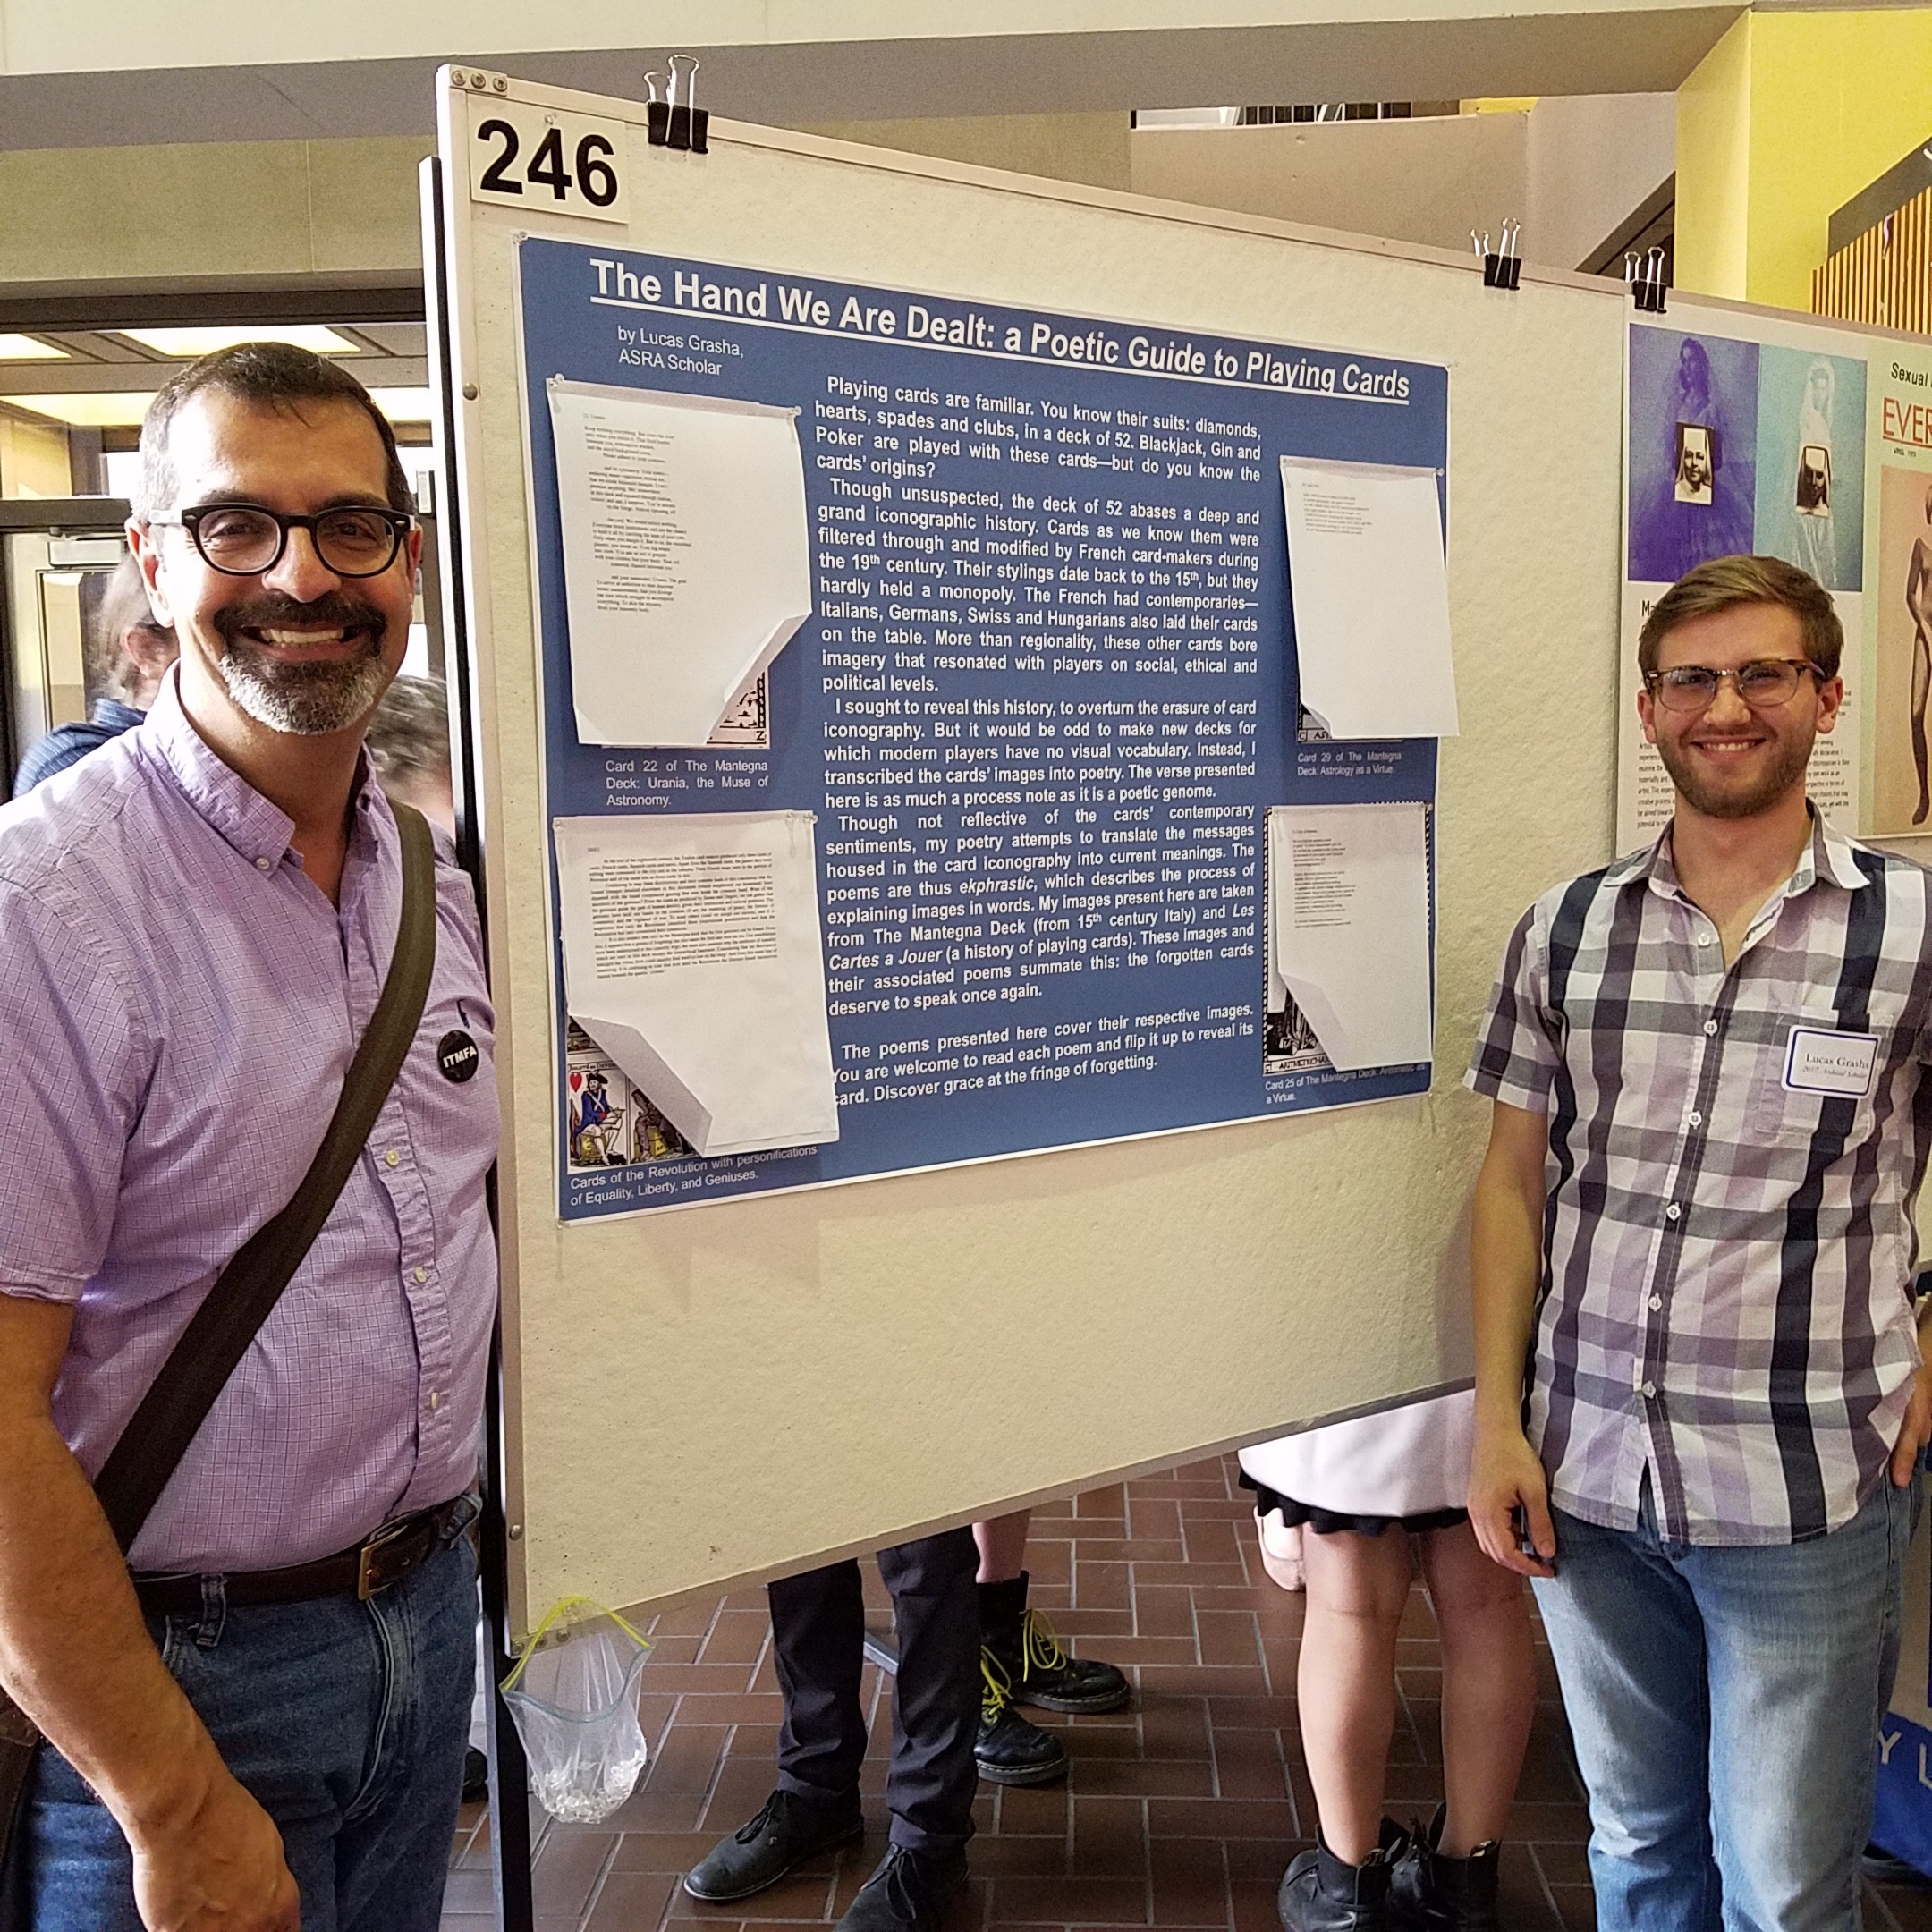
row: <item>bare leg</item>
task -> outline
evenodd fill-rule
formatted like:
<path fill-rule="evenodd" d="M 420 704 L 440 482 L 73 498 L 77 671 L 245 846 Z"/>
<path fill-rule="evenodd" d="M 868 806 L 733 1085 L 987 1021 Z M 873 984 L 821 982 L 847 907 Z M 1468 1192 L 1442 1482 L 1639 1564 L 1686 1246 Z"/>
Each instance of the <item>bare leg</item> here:
<path fill-rule="evenodd" d="M 1378 1844 L 1387 1757 L 1396 1710 L 1395 1663 L 1397 1633 L 1411 1580 L 1409 1538 L 1394 1526 L 1375 1538 L 1347 1531 L 1303 1535 L 1307 1608 L 1298 1678 L 1301 1729 L 1324 1838 L 1335 1857 L 1358 1866 Z"/>
<path fill-rule="evenodd" d="M 983 1585 L 1018 1579 L 1024 1568 L 1030 1511 L 1025 1510 L 973 1524 L 973 1535 L 979 1556 L 977 1581 Z"/>
<path fill-rule="evenodd" d="M 1928 697 L 1932 697 L 1932 649 L 1923 621 L 1915 624 L 1911 694 L 1911 733 L 1920 797 L 1911 823 L 1921 824 L 1932 809 L 1932 792 L 1928 792 L 1928 767 L 1927 722 Z"/>
<path fill-rule="evenodd" d="M 1438 1849 L 1447 1858 L 1466 1858 L 1475 1846 L 1504 1835 L 1535 1709 L 1536 1684 L 1533 1645 L 1521 1580 L 1485 1557 L 1467 1522 L 1427 1534 L 1421 1539 L 1424 1572 L 1439 1626 L 1443 1671 L 1441 1717 L 1447 1811 Z"/>

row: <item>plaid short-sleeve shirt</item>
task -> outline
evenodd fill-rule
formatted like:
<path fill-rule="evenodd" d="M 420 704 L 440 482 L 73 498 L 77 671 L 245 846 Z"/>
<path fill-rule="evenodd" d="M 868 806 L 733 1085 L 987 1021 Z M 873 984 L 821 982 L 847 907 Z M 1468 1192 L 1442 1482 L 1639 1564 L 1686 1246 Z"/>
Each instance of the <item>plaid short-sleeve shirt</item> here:
<path fill-rule="evenodd" d="M 1844 1524 L 1885 1478 L 1919 1358 L 1910 1292 L 1916 1245 L 1911 1214 L 1932 1130 L 1932 876 L 1916 865 L 1852 843 L 1819 818 L 1793 876 L 1757 915 L 1728 970 L 1716 928 L 1678 886 L 1668 840 L 1552 890 L 1529 909 L 1511 937 L 1467 1081 L 1476 1090 L 1549 1119 L 1544 1258 L 1526 1415 L 1558 1506 L 1587 1521 L 1631 1530 L 1647 1469 L 1665 1536 L 1705 1546 L 1808 1540 Z"/>

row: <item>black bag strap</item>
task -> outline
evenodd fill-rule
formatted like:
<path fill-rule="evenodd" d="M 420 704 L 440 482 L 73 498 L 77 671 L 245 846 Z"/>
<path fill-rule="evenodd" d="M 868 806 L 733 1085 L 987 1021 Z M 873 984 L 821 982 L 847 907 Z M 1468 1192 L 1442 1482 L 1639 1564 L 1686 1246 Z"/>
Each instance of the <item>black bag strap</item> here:
<path fill-rule="evenodd" d="M 129 1549 L 201 1424 L 323 1227 L 372 1131 L 418 1030 L 434 967 L 436 926 L 434 843 L 427 821 L 412 807 L 392 802 L 402 844 L 402 899 L 396 944 L 379 1000 L 352 1059 L 333 1118 L 295 1194 L 230 1260 L 188 1324 L 98 1474 L 94 1489 L 123 1554 Z"/>

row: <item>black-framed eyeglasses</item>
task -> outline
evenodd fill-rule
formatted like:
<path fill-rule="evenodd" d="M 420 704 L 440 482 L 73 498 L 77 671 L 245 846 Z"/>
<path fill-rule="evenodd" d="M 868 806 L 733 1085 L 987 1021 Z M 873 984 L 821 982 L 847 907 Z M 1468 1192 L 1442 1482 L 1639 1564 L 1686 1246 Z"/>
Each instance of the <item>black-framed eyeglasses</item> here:
<path fill-rule="evenodd" d="M 414 520 L 404 513 L 371 506 L 344 506 L 311 514 L 283 514 L 258 505 L 212 504 L 184 508 L 176 518 L 151 518 L 151 525 L 184 528 L 202 560 L 218 572 L 238 576 L 258 575 L 273 569 L 285 553 L 291 529 L 307 530 L 320 563 L 335 574 L 350 579 L 378 576 L 394 563 Z"/>
<path fill-rule="evenodd" d="M 1724 680 L 1731 680 L 1743 703 L 1755 708 L 1775 708 L 1787 702 L 1796 691 L 1803 674 L 1810 671 L 1822 684 L 1824 678 L 1818 666 L 1806 659 L 1773 658 L 1750 662 L 1735 669 L 1720 672 L 1699 665 L 1678 666 L 1645 674 L 1645 683 L 1654 697 L 1667 708 L 1679 713 L 1700 713 L 1713 703 Z"/>

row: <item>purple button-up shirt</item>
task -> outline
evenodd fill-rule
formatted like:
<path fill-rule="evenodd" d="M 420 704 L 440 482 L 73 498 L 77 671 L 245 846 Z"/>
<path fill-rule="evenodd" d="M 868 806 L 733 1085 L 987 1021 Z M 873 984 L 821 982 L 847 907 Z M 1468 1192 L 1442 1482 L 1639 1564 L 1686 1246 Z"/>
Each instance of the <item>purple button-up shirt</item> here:
<path fill-rule="evenodd" d="M 0 812 L 0 1292 L 72 1304 L 76 1319 L 53 1399 L 56 1424 L 93 1476 L 223 1265 L 292 1195 L 319 1142 L 386 974 L 401 912 L 400 839 L 386 801 L 363 768 L 336 908 L 307 877 L 289 843 L 293 823 L 210 751 L 182 712 L 173 672 L 147 722 Z M 131 1553 L 138 1571 L 233 1572 L 300 1563 L 351 1546 L 391 1517 L 451 1498 L 473 1479 L 496 1274 L 484 1189 L 498 1132 L 491 1028 L 472 893 L 444 847 L 438 869 L 436 967 L 415 1042 L 332 1216 L 197 1436 Z M 457 1030 L 477 1042 L 473 1078 L 453 1081 L 439 1068 L 437 1043 Z"/>

